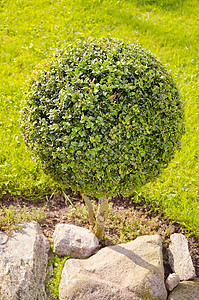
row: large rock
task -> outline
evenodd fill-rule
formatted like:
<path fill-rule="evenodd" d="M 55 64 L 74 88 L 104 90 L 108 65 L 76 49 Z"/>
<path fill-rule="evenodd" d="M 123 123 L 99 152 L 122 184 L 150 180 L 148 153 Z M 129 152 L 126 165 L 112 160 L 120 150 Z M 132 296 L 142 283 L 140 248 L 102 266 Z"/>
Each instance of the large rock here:
<path fill-rule="evenodd" d="M 98 248 L 99 244 L 97 237 L 90 231 L 87 229 L 73 225 L 69 224 L 57 224 L 53 236 L 54 248 L 54 252 L 59 256 L 66 256 L 71 255 L 71 257 L 78 258 L 86 258 L 88 257 Z"/>
<path fill-rule="evenodd" d="M 189 252 L 187 239 L 186 238 L 183 234 L 177 233 L 175 233 L 170 236 L 171 243 L 169 246 L 169 262 L 172 269 L 180 278 L 180 280 L 188 280 L 193 278 L 197 276 L 196 275 L 192 260 Z"/>
<path fill-rule="evenodd" d="M 153 236 L 146 236 L 140 237 L 131 242 L 101 249 L 98 253 L 86 260 L 71 259 L 67 260 L 63 269 L 59 291 L 60 300 L 80 299 L 83 300 L 102 300 L 115 299 L 119 300 L 142 299 L 151 299 L 162 300 L 167 298 L 167 292 L 164 283 L 164 273 L 162 253 L 162 245 L 161 238 L 157 235 Z"/>
<path fill-rule="evenodd" d="M 46 270 L 48 259 L 48 254 L 47 254 L 49 245 L 46 239 L 42 233 L 40 227 L 36 222 L 32 221 L 33 222 L 26 223 L 22 229 L 16 232 L 9 238 L 1 233 L 0 254 L 0 299 L 7 300 L 41 300 L 46 299 L 44 280 L 46 275 Z"/>
<path fill-rule="evenodd" d="M 169 296 L 168 300 L 199 300 L 199 278 L 197 278 L 192 281 L 182 281 L 173 291 Z"/>

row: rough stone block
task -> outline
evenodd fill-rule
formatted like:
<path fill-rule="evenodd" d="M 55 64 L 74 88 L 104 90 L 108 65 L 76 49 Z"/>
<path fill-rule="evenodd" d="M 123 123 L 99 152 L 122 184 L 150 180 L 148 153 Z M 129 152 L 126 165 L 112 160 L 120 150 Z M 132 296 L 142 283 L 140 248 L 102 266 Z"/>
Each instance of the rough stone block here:
<path fill-rule="evenodd" d="M 140 237 L 131 242 L 101 249 L 98 253 L 85 260 L 70 259 L 66 261 L 63 271 L 59 290 L 60 300 L 67 300 L 72 299 L 87 300 L 118 299 L 116 300 L 145 299 L 154 299 L 165 300 L 167 297 L 167 292 L 164 283 L 164 273 L 162 253 L 162 244 L 160 236 L 156 235 L 154 236 L 146 236 Z"/>
<path fill-rule="evenodd" d="M 169 263 L 173 271 L 174 272 L 179 275 L 181 281 L 182 280 L 187 280 L 192 279 L 196 276 L 195 271 L 191 257 L 189 252 L 187 239 L 186 238 L 183 234 L 177 233 L 173 233 L 170 238 L 171 242 L 169 246 Z"/>
<path fill-rule="evenodd" d="M 42 300 L 46 299 L 45 286 L 44 282 L 46 274 L 46 270 L 48 259 L 48 252 L 49 246 L 48 242 L 42 233 L 40 225 L 33 221 L 32 222 L 26 223 L 22 229 L 16 232 L 9 238 L 6 236 L 1 234 L 0 252 L 0 299 L 7 300 L 34 300 L 32 299 Z"/>

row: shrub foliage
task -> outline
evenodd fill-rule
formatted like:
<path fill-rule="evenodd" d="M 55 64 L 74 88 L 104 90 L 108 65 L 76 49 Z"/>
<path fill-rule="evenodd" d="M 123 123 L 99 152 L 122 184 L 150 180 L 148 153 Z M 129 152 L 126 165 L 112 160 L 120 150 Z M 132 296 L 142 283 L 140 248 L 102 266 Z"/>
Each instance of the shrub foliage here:
<path fill-rule="evenodd" d="M 110 197 L 120 194 L 127 195 L 138 186 L 142 185 L 157 177 L 160 171 L 167 166 L 180 144 L 180 139 L 184 129 L 183 121 L 184 117 L 181 99 L 175 84 L 172 78 L 158 60 L 148 51 L 142 49 L 140 45 L 128 43 L 121 40 L 104 38 L 76 42 L 76 46 L 68 45 L 63 51 L 57 51 L 52 58 L 37 66 L 30 78 L 25 92 L 22 125 L 25 138 L 27 145 L 31 147 L 33 155 L 40 161 L 45 171 L 68 187 L 93 197 Z"/>

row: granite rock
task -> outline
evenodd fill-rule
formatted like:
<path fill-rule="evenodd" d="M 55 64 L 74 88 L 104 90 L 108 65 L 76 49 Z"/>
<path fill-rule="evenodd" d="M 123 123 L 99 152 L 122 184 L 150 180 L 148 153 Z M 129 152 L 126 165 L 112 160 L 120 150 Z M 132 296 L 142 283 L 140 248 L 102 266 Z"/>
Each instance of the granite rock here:
<path fill-rule="evenodd" d="M 180 280 L 187 280 L 192 279 L 197 276 L 196 275 L 192 260 L 189 251 L 188 246 L 188 242 L 186 238 L 183 234 L 179 233 L 175 233 L 170 236 L 170 238 L 171 242 L 169 246 L 169 252 L 168 250 L 169 258 L 169 263 L 173 272 L 180 276 Z"/>
<path fill-rule="evenodd" d="M 168 300 L 199 300 L 199 278 L 197 278 L 191 281 L 183 281 L 173 290 L 169 296 Z"/>
<path fill-rule="evenodd" d="M 59 256 L 67 256 L 71 255 L 71 257 L 78 258 L 86 258 L 92 255 L 93 252 L 98 248 L 99 244 L 99 242 L 96 236 L 89 230 L 84 228 L 69 224 L 58 224 L 55 229 L 54 234 L 53 232 L 54 252 Z"/>
<path fill-rule="evenodd" d="M 167 297 L 167 292 L 164 283 L 164 273 L 162 253 L 162 244 L 160 236 L 155 235 L 153 236 L 142 236 L 131 242 L 114 246 L 103 248 L 96 254 L 86 260 L 72 259 L 67 260 L 63 269 L 59 290 L 60 300 L 68 300 L 73 299 L 90 300 L 115 299 L 119 300 L 142 299 L 154 299 L 165 300 Z"/>
<path fill-rule="evenodd" d="M 26 223 L 22 229 L 16 232 L 9 238 L 1 234 L 4 242 L 0 244 L 0 299 L 7 300 L 34 300 L 32 299 L 42 300 L 46 299 L 45 286 L 44 282 L 46 274 L 46 269 L 48 261 L 48 252 L 49 246 L 48 242 L 42 233 L 40 225 L 33 221 L 32 222 Z"/>

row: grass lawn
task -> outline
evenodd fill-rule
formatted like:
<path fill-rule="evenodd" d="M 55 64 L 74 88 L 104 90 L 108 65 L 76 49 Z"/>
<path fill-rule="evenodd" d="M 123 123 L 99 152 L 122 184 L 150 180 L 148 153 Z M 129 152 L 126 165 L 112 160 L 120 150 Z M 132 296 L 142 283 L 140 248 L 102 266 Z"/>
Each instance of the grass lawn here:
<path fill-rule="evenodd" d="M 56 193 L 61 188 L 40 170 L 32 159 L 30 151 L 26 149 L 20 130 L 20 112 L 23 86 L 25 86 L 27 77 L 38 63 L 49 57 L 56 48 L 62 48 L 69 43 L 74 43 L 76 39 L 85 39 L 89 37 L 105 37 L 109 36 L 140 43 L 145 48 L 152 51 L 173 75 L 181 94 L 184 103 L 186 118 L 186 132 L 182 139 L 182 147 L 167 168 L 157 180 L 142 187 L 139 192 L 134 195 L 136 201 L 145 201 L 146 205 L 154 210 L 164 212 L 166 216 L 180 223 L 199 239 L 199 201 L 198 197 L 199 181 L 199 132 L 199 87 L 198 83 L 199 71 L 199 57 L 198 52 L 199 38 L 198 23 L 199 5 L 197 0 L 181 0 L 177 1 L 169 0 L 117 0 L 58 0 L 54 1 L 46 0 L 6 0 L 1 0 L 0 5 L 0 77 L 1 81 L 0 90 L 0 198 L 10 195 L 15 197 L 20 196 L 32 200 Z"/>

